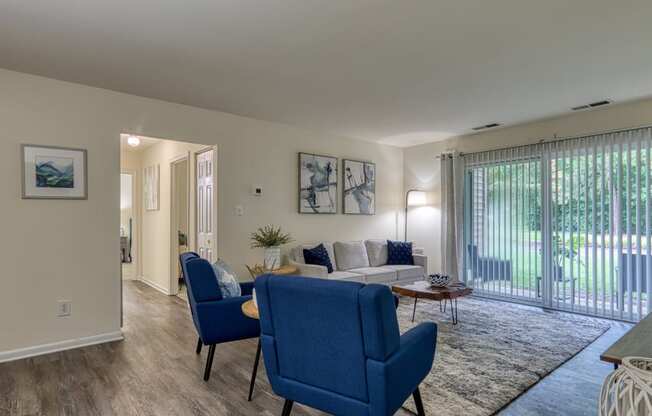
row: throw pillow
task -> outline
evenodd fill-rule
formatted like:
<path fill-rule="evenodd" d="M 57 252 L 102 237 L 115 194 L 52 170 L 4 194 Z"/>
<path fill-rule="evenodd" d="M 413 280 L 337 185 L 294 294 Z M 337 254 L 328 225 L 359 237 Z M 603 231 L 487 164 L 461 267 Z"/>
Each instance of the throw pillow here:
<path fill-rule="evenodd" d="M 414 265 L 413 253 L 412 252 L 412 242 L 405 242 L 387 240 L 388 254 L 388 258 L 387 265 Z"/>
<path fill-rule="evenodd" d="M 220 290 L 223 298 L 240 297 L 241 295 L 241 288 L 232 269 L 226 263 L 219 258 L 212 266 L 215 272 Z"/>
<path fill-rule="evenodd" d="M 306 265 L 307 264 L 319 265 L 327 267 L 328 273 L 333 273 L 333 267 L 331 262 L 327 251 L 323 244 L 319 244 L 319 245 L 311 249 L 303 249 L 303 254 Z"/>

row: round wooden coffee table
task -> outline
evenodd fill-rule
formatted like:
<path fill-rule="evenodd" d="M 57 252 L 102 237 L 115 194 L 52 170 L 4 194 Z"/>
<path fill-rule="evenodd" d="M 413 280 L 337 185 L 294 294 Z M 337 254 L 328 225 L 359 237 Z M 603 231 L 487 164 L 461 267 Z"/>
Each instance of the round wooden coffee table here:
<path fill-rule="evenodd" d="M 411 284 L 401 284 L 392 286 L 392 291 L 400 295 L 415 298 L 412 317 L 412 322 L 414 322 L 416 307 L 418 299 L 427 299 L 440 301 L 440 311 L 446 312 L 446 303 L 450 301 L 451 305 L 451 316 L 453 321 L 453 325 L 457 325 L 458 321 L 458 317 L 457 298 L 471 295 L 473 290 L 462 283 L 457 283 L 451 284 L 445 287 L 437 287 L 431 286 L 429 282 L 423 281 L 419 281 Z M 442 309 L 441 301 L 444 301 L 443 310 Z"/>

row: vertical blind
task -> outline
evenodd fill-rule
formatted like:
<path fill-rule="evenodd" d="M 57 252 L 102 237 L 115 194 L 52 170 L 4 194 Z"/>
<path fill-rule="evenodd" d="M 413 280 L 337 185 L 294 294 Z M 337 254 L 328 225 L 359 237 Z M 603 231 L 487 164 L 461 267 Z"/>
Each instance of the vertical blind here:
<path fill-rule="evenodd" d="M 464 243 L 460 249 L 464 254 L 464 280 L 481 294 L 539 303 L 547 307 L 633 321 L 639 320 L 652 310 L 652 193 L 651 171 L 652 128 L 644 128 L 502 150 L 464 155 Z"/>

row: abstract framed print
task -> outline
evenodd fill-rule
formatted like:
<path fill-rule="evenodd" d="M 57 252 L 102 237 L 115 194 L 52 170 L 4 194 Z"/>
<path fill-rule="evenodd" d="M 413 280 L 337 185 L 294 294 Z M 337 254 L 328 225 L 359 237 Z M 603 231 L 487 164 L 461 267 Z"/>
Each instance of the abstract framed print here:
<path fill-rule="evenodd" d="M 305 153 L 299 153 L 299 193 L 298 197 L 299 209 L 299 213 L 306 214 L 337 214 L 337 209 L 338 176 L 337 171 L 338 159 L 334 157 Z"/>
<path fill-rule="evenodd" d="M 375 215 L 376 202 L 375 198 L 376 172 L 376 168 L 375 163 L 344 159 L 343 164 L 343 214 L 371 215 Z"/>

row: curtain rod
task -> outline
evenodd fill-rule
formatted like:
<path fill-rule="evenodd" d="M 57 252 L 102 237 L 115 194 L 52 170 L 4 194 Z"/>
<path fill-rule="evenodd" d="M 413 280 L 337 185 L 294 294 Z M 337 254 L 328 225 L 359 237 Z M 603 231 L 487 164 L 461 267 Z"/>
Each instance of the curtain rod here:
<path fill-rule="evenodd" d="M 558 143 L 566 141 L 594 137 L 607 134 L 621 133 L 652 128 L 652 124 L 647 124 L 639 126 L 621 129 L 614 129 L 572 136 L 568 136 L 560 138 L 555 135 L 551 138 L 542 138 L 534 143 L 485 150 L 474 152 L 459 152 L 452 150 L 447 150 L 436 156 L 435 159 L 441 159 L 442 155 L 450 155 L 457 153 L 461 156 L 473 154 L 476 154 L 506 150 L 523 148 L 538 144 L 549 143 Z"/>

